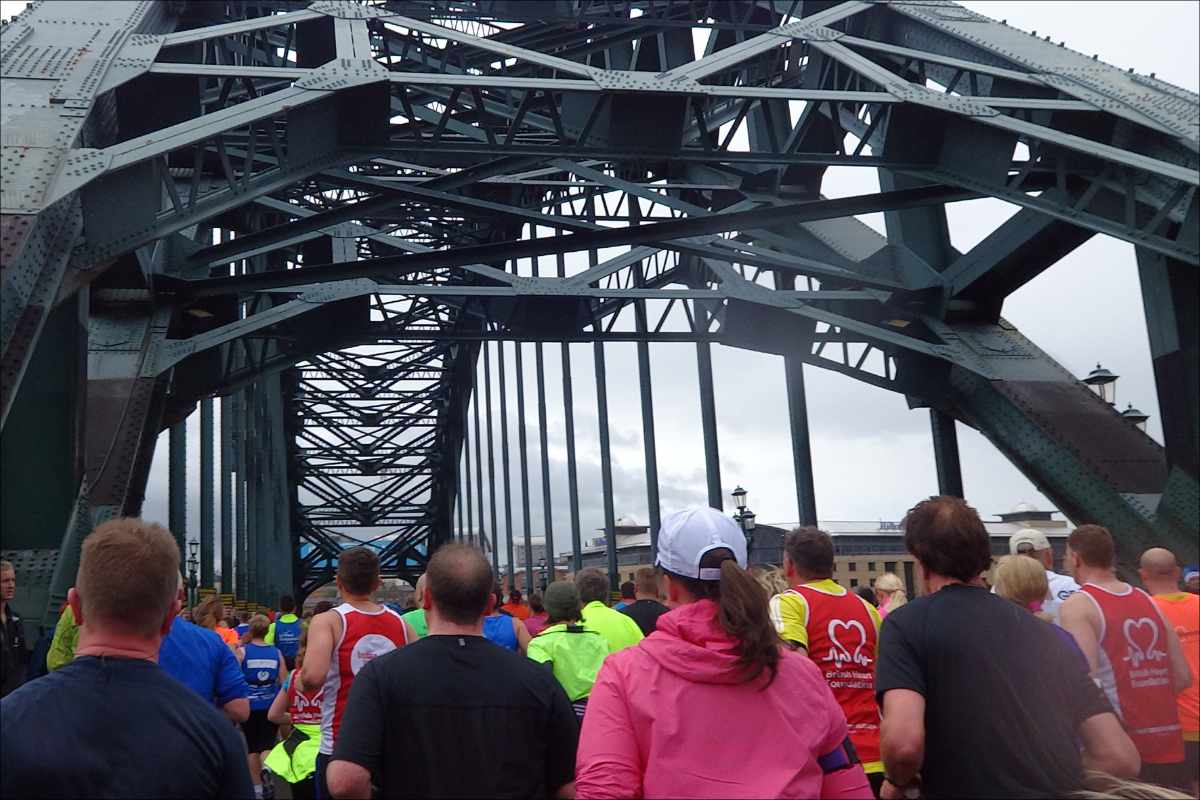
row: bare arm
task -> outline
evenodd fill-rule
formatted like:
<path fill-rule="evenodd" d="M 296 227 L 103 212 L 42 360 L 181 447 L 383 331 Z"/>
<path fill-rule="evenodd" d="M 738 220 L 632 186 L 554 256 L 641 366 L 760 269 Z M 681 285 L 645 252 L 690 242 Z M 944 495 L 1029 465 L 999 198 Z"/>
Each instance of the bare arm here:
<path fill-rule="evenodd" d="M 1087 719 L 1080 725 L 1079 733 L 1083 743 L 1082 759 L 1084 768 L 1098 770 L 1119 777 L 1133 778 L 1137 776 L 1141 765 L 1139 755 L 1133 743 L 1114 714 L 1110 712 L 1095 715 Z"/>
<path fill-rule="evenodd" d="M 323 685 L 329 669 L 335 637 L 334 625 L 335 617 L 340 624 L 340 619 L 334 611 L 328 611 L 314 617 L 308 633 L 308 642 L 301 674 L 304 685 L 310 687 L 319 687 Z"/>
<path fill-rule="evenodd" d="M 282 685 L 286 680 L 288 673 L 285 659 L 282 653 L 279 651 L 279 662 L 278 683 Z"/>
<path fill-rule="evenodd" d="M 1165 628 L 1168 652 L 1171 664 L 1175 692 L 1179 693 L 1189 688 L 1197 676 L 1192 675 L 1177 634 L 1172 624 L 1166 618 L 1159 609 L 1159 615 Z"/>
<path fill-rule="evenodd" d="M 231 700 L 222 706 L 222 710 L 229 719 L 236 724 L 244 723 L 249 717 L 250 711 L 248 699 L 243 697 Z"/>
<path fill-rule="evenodd" d="M 354 799 L 371 800 L 371 789 L 370 772 L 365 768 L 353 762 L 340 760 L 334 760 L 329 764 L 326 779 L 330 794 L 339 800 Z"/>
<path fill-rule="evenodd" d="M 887 775 L 902 786 L 907 785 L 916 778 L 923 764 L 925 740 L 924 718 L 926 702 L 924 695 L 909 689 L 890 689 L 884 693 L 881 727 L 881 757 L 885 765 Z"/>
<path fill-rule="evenodd" d="M 525 624 L 520 620 L 514 617 L 512 620 L 515 634 L 517 638 L 519 651 L 522 655 L 526 655 L 531 637 Z"/>
<path fill-rule="evenodd" d="M 571 781 L 558 789 L 556 795 L 559 800 L 573 800 L 576 796 L 575 782 Z"/>
<path fill-rule="evenodd" d="M 290 725 L 292 721 L 288 710 L 289 706 L 288 695 L 288 689 L 282 688 L 276 695 L 268 712 L 267 717 L 270 722 L 276 725 Z"/>
<path fill-rule="evenodd" d="M 1095 607 L 1087 595 L 1081 592 L 1072 595 L 1065 600 L 1060 609 L 1060 626 L 1070 633 L 1087 659 L 1089 671 L 1095 673 L 1099 666 L 1099 621 L 1096 617 Z"/>

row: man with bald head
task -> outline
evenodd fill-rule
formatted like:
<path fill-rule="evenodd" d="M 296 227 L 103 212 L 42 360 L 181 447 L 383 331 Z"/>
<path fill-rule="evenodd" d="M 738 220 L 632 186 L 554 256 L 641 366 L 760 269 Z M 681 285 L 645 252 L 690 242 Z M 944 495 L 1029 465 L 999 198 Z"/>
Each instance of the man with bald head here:
<path fill-rule="evenodd" d="M 451 543 L 438 550 L 428 563 L 422 602 L 427 615 L 429 636 L 372 660 L 359 671 L 351 690 L 326 780 L 334 798 L 370 798 L 374 783 L 382 797 L 548 797 L 557 793 L 572 796 L 578 726 L 568 696 L 548 669 L 483 638 L 483 620 L 494 608 L 492 569 L 481 551 L 465 543 Z"/>
<path fill-rule="evenodd" d="M 1165 548 L 1151 548 L 1141 555 L 1139 574 L 1146 589 L 1170 626 L 1174 628 L 1193 676 L 1193 684 L 1176 696 L 1184 741 L 1185 758 L 1181 773 L 1184 782 L 1189 783 L 1192 796 L 1200 795 L 1200 703 L 1200 596 L 1180 590 L 1180 567 L 1174 554 Z"/>

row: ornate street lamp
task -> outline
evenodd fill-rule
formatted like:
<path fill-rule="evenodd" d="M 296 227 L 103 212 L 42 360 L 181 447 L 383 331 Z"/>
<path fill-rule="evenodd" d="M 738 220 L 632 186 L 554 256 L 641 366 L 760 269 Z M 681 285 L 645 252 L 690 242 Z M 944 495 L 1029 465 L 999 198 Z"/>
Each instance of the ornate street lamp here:
<path fill-rule="evenodd" d="M 199 546 L 199 542 L 193 539 L 189 541 L 188 545 L 189 555 L 187 561 L 187 565 L 189 573 L 189 606 L 195 607 L 197 600 L 197 572 L 199 564 L 198 554 Z"/>
<path fill-rule="evenodd" d="M 1083 380 L 1100 398 L 1111 405 L 1115 405 L 1115 384 L 1119 376 L 1104 368 L 1098 362 L 1096 368 L 1089 373 Z"/>
<path fill-rule="evenodd" d="M 1136 426 L 1140 430 L 1145 432 L 1148 415 L 1135 408 L 1129 403 L 1126 410 L 1121 412 L 1122 417 Z"/>
<path fill-rule="evenodd" d="M 748 555 L 752 548 L 753 536 L 756 515 L 748 507 L 747 498 L 748 492 L 739 485 L 731 494 L 734 499 L 737 511 L 734 515 L 735 520 L 741 528 L 746 538 Z"/>
<path fill-rule="evenodd" d="M 548 584 L 548 577 L 547 562 L 546 558 L 543 557 L 538 559 L 538 566 L 540 577 L 540 586 L 543 593 L 546 591 Z"/>
<path fill-rule="evenodd" d="M 737 510 L 741 512 L 745 510 L 747 506 L 747 491 L 739 485 L 735 489 L 732 493 Z"/>

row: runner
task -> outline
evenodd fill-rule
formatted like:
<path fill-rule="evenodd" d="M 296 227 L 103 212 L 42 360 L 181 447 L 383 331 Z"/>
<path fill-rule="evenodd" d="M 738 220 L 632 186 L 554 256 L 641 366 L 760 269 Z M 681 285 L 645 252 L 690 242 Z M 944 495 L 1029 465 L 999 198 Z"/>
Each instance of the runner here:
<path fill-rule="evenodd" d="M 833 581 L 834 547 L 828 534 L 814 527 L 802 527 L 792 531 L 785 540 L 784 570 L 793 588 L 771 599 L 772 620 L 781 637 L 789 646 L 806 652 L 821 669 L 847 719 L 850 736 L 870 782 L 873 793 L 878 797 L 884 778 L 880 750 L 880 715 L 874 696 L 874 671 L 881 618 L 873 606 Z"/>
<path fill-rule="evenodd" d="M 275 743 L 276 733 L 275 726 L 268 720 L 268 712 L 287 673 L 285 658 L 278 648 L 265 642 L 265 638 L 271 624 L 265 615 L 257 614 L 249 622 L 248 640 L 244 646 L 245 655 L 242 665 L 243 673 L 249 687 L 250 716 L 242 726 L 247 745 L 247 759 L 256 797 L 264 797 L 263 772 L 263 754 L 271 750 Z"/>
<path fill-rule="evenodd" d="M 1185 756 L 1175 693 L 1186 689 L 1193 679 L 1173 627 L 1167 624 L 1157 606 L 1147 593 L 1115 578 L 1115 546 L 1109 530 L 1096 525 L 1081 525 L 1068 536 L 1068 553 L 1074 577 L 1082 583 L 1081 591 L 1067 598 L 1061 609 L 1061 624 L 1073 635 L 1087 659 L 1092 674 L 1109 699 L 1138 750 L 1142 763 L 1141 780 L 1179 787 L 1179 773 Z"/>
<path fill-rule="evenodd" d="M 415 584 L 412 600 L 416 607 L 402 614 L 402 618 L 412 627 L 418 637 L 425 637 L 428 633 L 426 617 L 426 611 L 424 606 L 425 592 L 425 576 L 421 575 Z"/>
<path fill-rule="evenodd" d="M 658 618 L 669 611 L 659 600 L 658 575 L 652 567 L 643 567 L 638 569 L 635 575 L 635 600 L 620 611 L 635 621 L 642 633 L 647 636 L 655 630 Z"/>
<path fill-rule="evenodd" d="M 514 588 L 510 591 L 508 601 L 501 606 L 501 610 L 517 619 L 524 621 L 530 615 L 531 611 L 528 605 L 524 603 L 522 594 L 519 590 Z"/>
<path fill-rule="evenodd" d="M 642 640 L 644 635 L 636 622 L 630 617 L 609 607 L 607 601 L 609 594 L 609 581 L 605 573 L 595 568 L 586 568 L 577 573 L 574 579 L 584 606 L 582 613 L 583 627 L 598 633 L 607 641 L 610 654 L 634 645 Z"/>
<path fill-rule="evenodd" d="M 1162 548 L 1153 548 L 1142 554 L 1139 573 L 1144 585 L 1179 638 L 1182 651 L 1187 659 L 1192 675 L 1192 686 L 1177 695 L 1177 702 L 1185 748 L 1182 782 L 1188 784 L 1192 797 L 1200 797 L 1200 596 L 1180 590 L 1180 568 L 1173 552 Z"/>
<path fill-rule="evenodd" d="M 316 790 L 318 798 L 329 797 L 324 774 L 341 725 L 344 708 L 355 676 L 364 665 L 377 657 L 416 640 L 416 633 L 395 612 L 376 603 L 372 598 L 381 584 L 378 555 L 368 547 L 355 547 L 339 553 L 336 581 L 342 604 L 314 618 L 309 630 L 309 645 L 302 673 L 305 686 L 323 686 L 321 742 L 316 764 Z"/>
<path fill-rule="evenodd" d="M 520 619 L 502 610 L 504 607 L 499 605 L 503 595 L 499 583 L 496 583 L 492 591 L 494 602 L 492 612 L 483 619 L 483 635 L 490 641 L 511 651 L 526 654 L 531 637 L 528 630 Z"/>
<path fill-rule="evenodd" d="M 282 741 L 277 744 L 264 761 L 265 768 L 290 784 L 292 800 L 312 800 L 315 796 L 315 779 L 316 761 L 321 735 L 321 711 L 324 686 L 309 688 L 303 683 L 301 671 L 307 647 L 307 630 L 301 636 L 297 656 L 297 667 L 292 670 L 268 711 L 268 721 L 281 727 Z"/>
<path fill-rule="evenodd" d="M 1073 577 L 1053 572 L 1053 552 L 1049 540 L 1042 532 L 1027 528 L 1019 531 L 1010 538 L 1009 543 L 1010 554 L 1028 556 L 1044 567 L 1049 589 L 1042 605 L 1042 611 L 1049 615 L 1051 621 L 1058 625 L 1060 605 L 1071 595 L 1079 591 L 1080 587 Z"/>
<path fill-rule="evenodd" d="M 547 664 L 571 701 L 577 718 L 582 721 L 587 701 L 599 670 L 608 654 L 607 643 L 598 633 L 584 629 L 579 623 L 582 606 L 576 585 L 570 581 L 556 581 L 547 588 L 543 601 L 548 615 L 548 626 L 529 643 L 528 657 L 537 662 Z"/>
<path fill-rule="evenodd" d="M 283 655 L 287 663 L 287 668 L 289 672 L 295 667 L 295 659 L 303 626 L 300 620 L 294 612 L 296 603 L 291 595 L 283 595 L 280 599 L 280 609 L 281 613 L 277 619 L 271 623 L 265 638 L 266 644 L 274 644 Z"/>

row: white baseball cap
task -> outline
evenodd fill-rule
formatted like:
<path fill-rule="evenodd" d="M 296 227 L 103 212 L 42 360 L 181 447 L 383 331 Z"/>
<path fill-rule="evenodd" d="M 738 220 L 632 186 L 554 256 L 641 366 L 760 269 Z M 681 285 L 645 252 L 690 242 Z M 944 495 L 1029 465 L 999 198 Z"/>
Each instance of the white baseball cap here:
<path fill-rule="evenodd" d="M 1034 551 L 1051 549 L 1051 545 L 1044 533 L 1033 529 L 1026 528 L 1019 531 L 1010 537 L 1009 544 L 1010 554 L 1016 555 L 1020 552 L 1022 545 L 1030 545 Z"/>
<path fill-rule="evenodd" d="M 733 553 L 738 564 L 744 569 L 747 565 L 747 548 L 745 535 L 733 520 L 719 511 L 706 507 L 693 507 L 669 514 L 662 519 L 658 539 L 657 565 L 670 572 L 684 577 L 711 581 L 720 580 L 720 568 L 701 568 L 700 564 L 705 554 L 714 549 L 727 548 Z"/>

